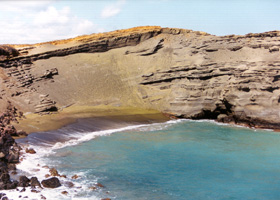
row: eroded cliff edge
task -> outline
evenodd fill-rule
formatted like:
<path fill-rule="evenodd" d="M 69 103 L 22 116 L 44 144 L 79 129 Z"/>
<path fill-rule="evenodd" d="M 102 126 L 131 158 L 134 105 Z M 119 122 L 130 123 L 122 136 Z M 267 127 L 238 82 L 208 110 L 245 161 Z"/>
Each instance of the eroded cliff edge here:
<path fill-rule="evenodd" d="M 31 45 L 14 45 L 21 55 L 0 61 L 0 76 L 1 80 L 0 91 L 0 109 L 4 109 L 8 100 L 20 109 L 26 112 L 36 112 L 53 111 L 73 104 L 78 105 L 96 105 L 103 104 L 117 106 L 130 106 L 150 109 L 154 109 L 180 117 L 195 119 L 217 119 L 223 122 L 232 122 L 247 125 L 254 127 L 280 129 L 280 32 L 276 31 L 240 36 L 233 35 L 227 36 L 216 36 L 201 32 L 187 30 L 156 27 L 140 27 L 131 29 L 79 37 L 71 39 Z"/>

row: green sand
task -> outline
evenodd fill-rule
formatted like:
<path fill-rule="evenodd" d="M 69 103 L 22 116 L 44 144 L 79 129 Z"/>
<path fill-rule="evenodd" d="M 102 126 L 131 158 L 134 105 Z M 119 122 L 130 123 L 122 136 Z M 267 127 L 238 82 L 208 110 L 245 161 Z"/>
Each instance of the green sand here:
<path fill-rule="evenodd" d="M 150 120 L 165 121 L 169 119 L 161 113 L 155 110 L 150 110 L 128 107 L 117 107 L 101 105 L 99 106 L 72 106 L 64 109 L 55 113 L 45 115 L 31 114 L 26 114 L 26 119 L 19 120 L 19 124 L 14 124 L 17 130 L 25 130 L 27 133 L 40 132 L 58 129 L 68 124 L 73 123 L 78 119 L 83 118 L 88 118 L 99 117 L 106 118 L 114 120 L 115 119 L 122 120 L 127 122 L 132 121 L 146 122 Z"/>

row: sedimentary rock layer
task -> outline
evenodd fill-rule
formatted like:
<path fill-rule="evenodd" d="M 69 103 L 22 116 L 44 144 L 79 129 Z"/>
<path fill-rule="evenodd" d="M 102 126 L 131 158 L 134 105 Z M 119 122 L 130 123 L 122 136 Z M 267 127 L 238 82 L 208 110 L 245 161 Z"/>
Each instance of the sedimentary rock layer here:
<path fill-rule="evenodd" d="M 32 45 L 15 46 L 21 55 L 0 62 L 0 76 L 1 80 L 0 103 L 4 106 L 7 99 L 24 111 L 39 112 L 54 111 L 73 104 L 86 105 L 108 104 L 118 106 L 131 106 L 155 109 L 180 117 L 196 119 L 216 119 L 223 122 L 232 122 L 256 127 L 280 129 L 280 56 L 279 52 L 280 42 L 280 32 L 276 31 L 240 36 L 233 35 L 227 36 L 216 36 L 201 32 L 187 30 L 156 27 L 141 27 L 131 29 L 79 37 L 72 39 Z"/>

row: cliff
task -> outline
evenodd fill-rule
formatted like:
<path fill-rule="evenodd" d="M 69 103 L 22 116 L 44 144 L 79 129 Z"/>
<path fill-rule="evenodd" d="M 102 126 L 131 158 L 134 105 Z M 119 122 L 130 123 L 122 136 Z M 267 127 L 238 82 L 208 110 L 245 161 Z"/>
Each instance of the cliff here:
<path fill-rule="evenodd" d="M 25 112 L 38 112 L 55 111 L 61 108 L 72 105 L 99 105 L 128 106 L 158 110 L 179 117 L 195 119 L 216 119 L 221 122 L 242 124 L 254 127 L 280 129 L 280 56 L 279 52 L 280 40 L 280 32 L 276 31 L 240 36 L 235 35 L 225 36 L 216 36 L 201 32 L 189 30 L 155 27 L 139 27 L 126 30 L 117 31 L 101 34 L 88 35 L 70 39 L 30 45 L 12 45 L 19 53 L 0 60 L 0 110 L 5 108 L 7 100 Z"/>

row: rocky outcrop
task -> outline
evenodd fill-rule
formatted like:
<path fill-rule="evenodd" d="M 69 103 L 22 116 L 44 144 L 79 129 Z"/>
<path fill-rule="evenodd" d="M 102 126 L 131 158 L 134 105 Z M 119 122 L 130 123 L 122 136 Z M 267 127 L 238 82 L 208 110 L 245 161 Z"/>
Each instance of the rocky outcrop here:
<path fill-rule="evenodd" d="M 17 51 L 15 48 L 14 48 L 10 46 L 6 45 L 0 45 L 0 61 L 3 60 L 5 60 L 19 55 L 18 49 Z"/>
<path fill-rule="evenodd" d="M 156 87 L 162 90 L 171 89 L 172 91 L 169 100 L 170 107 L 165 111 L 173 113 L 177 117 L 196 119 L 218 119 L 218 121 L 229 123 L 230 122 L 248 125 L 252 127 L 269 128 L 279 128 L 278 116 L 279 114 L 280 85 L 277 79 L 280 68 L 280 62 L 256 62 L 212 63 L 200 65 L 190 65 L 174 67 L 167 71 L 159 71 L 151 74 L 143 75 L 143 80 L 141 84 L 147 87 Z M 176 85 L 171 83 L 177 82 Z"/>
<path fill-rule="evenodd" d="M 15 164 L 20 162 L 19 161 L 19 156 L 21 148 L 20 147 L 15 141 L 12 137 L 12 136 L 17 135 L 17 131 L 14 127 L 10 125 L 10 121 L 12 121 L 16 112 L 13 106 L 9 105 L 6 112 L 1 115 L 0 120 L 0 190 L 10 189 L 14 189 L 17 187 L 18 183 L 17 181 L 13 180 L 10 179 L 9 170 L 14 170 L 15 168 Z"/>
<path fill-rule="evenodd" d="M 65 106 L 74 104 L 89 105 L 107 104 L 121 106 L 130 106 L 155 109 L 179 117 L 195 119 L 213 119 L 227 123 L 236 123 L 254 127 L 280 129 L 280 115 L 278 111 L 280 107 L 280 56 L 279 52 L 280 42 L 280 32 L 276 31 L 240 36 L 236 35 L 222 36 L 216 36 L 201 32 L 187 30 L 156 27 L 141 27 L 132 29 L 118 31 L 102 34 L 96 34 L 65 40 L 26 46 L 19 50 L 20 56 L 6 60 L 0 62 L 1 71 L 0 102 L 2 106 L 8 100 L 22 110 L 41 113 L 56 111 Z"/>

